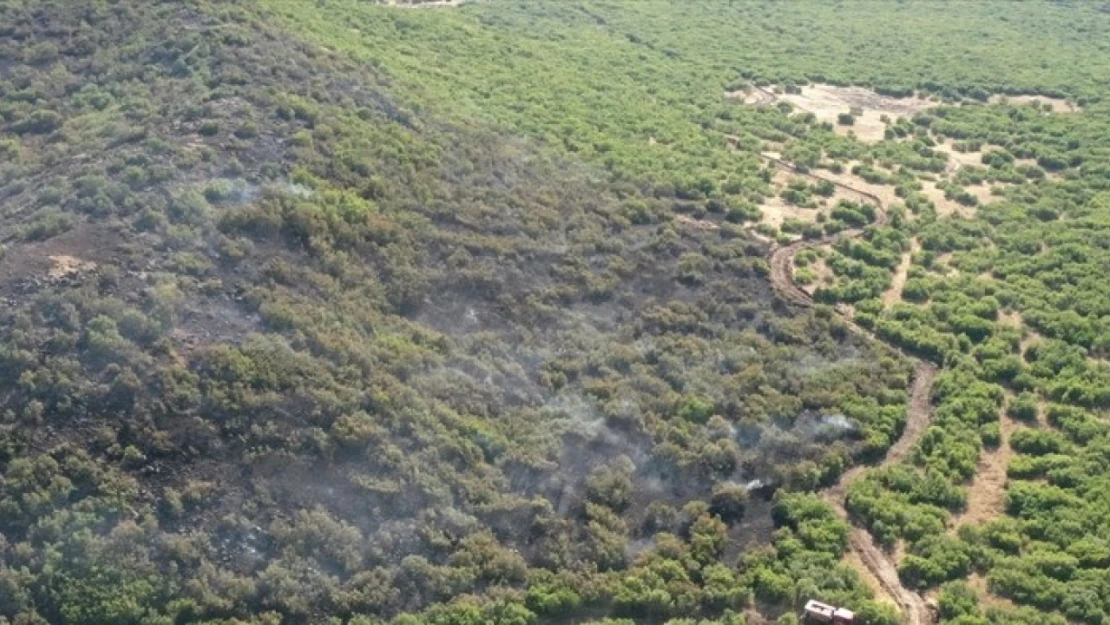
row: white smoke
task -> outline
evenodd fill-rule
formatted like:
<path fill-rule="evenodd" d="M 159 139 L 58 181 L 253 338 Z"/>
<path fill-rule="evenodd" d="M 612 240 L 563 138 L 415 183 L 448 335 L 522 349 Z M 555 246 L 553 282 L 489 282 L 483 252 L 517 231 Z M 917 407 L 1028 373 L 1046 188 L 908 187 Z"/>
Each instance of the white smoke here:
<path fill-rule="evenodd" d="M 846 432 L 855 430 L 857 426 L 844 416 L 840 414 L 822 416 L 819 422 L 822 427 Z"/>

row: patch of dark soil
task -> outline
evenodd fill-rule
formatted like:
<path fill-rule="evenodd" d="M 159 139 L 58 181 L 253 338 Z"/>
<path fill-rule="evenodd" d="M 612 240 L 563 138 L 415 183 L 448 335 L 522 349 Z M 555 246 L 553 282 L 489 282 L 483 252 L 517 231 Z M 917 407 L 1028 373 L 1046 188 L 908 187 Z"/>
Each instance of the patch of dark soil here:
<path fill-rule="evenodd" d="M 82 222 L 67 232 L 43 241 L 10 243 L 0 263 L 0 296 L 10 297 L 35 291 L 48 285 L 70 283 L 84 279 L 95 272 L 95 266 L 113 259 L 120 253 L 118 247 L 125 237 L 120 229 L 104 223 Z M 72 271 L 63 269 L 63 265 L 71 265 Z"/>
<path fill-rule="evenodd" d="M 247 311 L 245 306 L 232 294 L 220 294 L 211 296 L 203 296 L 189 301 L 182 312 L 172 337 L 177 344 L 187 352 L 202 345 L 217 343 L 237 344 L 243 341 L 250 332 L 260 330 L 261 320 L 257 314 Z"/>

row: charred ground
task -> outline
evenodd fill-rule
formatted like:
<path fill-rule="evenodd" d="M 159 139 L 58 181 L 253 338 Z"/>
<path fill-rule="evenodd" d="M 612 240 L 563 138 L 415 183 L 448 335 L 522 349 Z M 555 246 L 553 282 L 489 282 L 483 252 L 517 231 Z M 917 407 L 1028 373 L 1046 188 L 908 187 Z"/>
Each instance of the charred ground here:
<path fill-rule="evenodd" d="M 783 308 L 769 293 L 763 245 L 738 228 L 690 229 L 670 217 L 677 200 L 640 181 L 618 180 L 491 127 L 449 123 L 407 104 L 375 68 L 285 35 L 246 4 L 103 2 L 0 3 L 0 197 L 3 202 L 0 327 L 3 427 L 0 540 L 0 616 L 18 622 L 318 622 L 325 618 L 384 618 L 432 606 L 429 623 L 473 612 L 486 622 L 527 622 L 612 613 L 652 617 L 740 610 L 756 596 L 771 614 L 789 604 L 767 576 L 812 580 L 846 602 L 862 605 L 869 592 L 848 569 L 834 568 L 846 539 L 845 528 L 803 494 L 779 499 L 775 521 L 785 532 L 827 525 L 828 537 L 808 535 L 787 551 L 760 550 L 773 527 L 770 503 L 745 503 L 754 481 L 803 491 L 834 480 L 848 462 L 885 449 L 901 426 L 909 367 L 846 331 L 832 316 Z M 641 597 L 644 585 L 678 584 L 658 606 Z M 744 567 L 721 566 L 747 544 Z"/>

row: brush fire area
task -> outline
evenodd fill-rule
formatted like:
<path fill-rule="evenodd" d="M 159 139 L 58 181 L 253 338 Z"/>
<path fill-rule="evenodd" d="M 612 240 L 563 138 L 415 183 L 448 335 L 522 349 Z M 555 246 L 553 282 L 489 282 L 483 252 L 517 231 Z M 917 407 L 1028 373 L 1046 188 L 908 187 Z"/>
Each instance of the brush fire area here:
<path fill-rule="evenodd" d="M 691 3 L 335 0 L 138 2 L 7 0 L 0 13 L 0 625 L 268 625 L 801 625 L 1101 625 L 1107 614 L 1105 414 L 1110 408 L 1110 296 L 1100 275 L 1107 257 L 1106 41 L 1110 18 L 1093 5 L 1026 2 L 999 19 L 996 5 L 967 5 L 959 15 L 932 3 Z"/>

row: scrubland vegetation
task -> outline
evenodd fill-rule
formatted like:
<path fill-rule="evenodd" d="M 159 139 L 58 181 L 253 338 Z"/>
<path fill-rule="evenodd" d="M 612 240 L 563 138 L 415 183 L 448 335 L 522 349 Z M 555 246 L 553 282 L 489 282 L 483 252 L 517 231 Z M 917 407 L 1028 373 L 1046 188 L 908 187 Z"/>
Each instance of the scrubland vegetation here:
<path fill-rule="evenodd" d="M 843 558 L 855 522 L 888 547 L 904 543 L 903 584 L 937 594 L 944 623 L 1102 622 L 1109 607 L 1103 413 L 1110 402 L 1107 254 L 1106 44 L 1110 18 L 1093 5 L 1019 4 L 1001 21 L 993 4 L 968 4 L 957 18 L 930 3 L 486 2 L 411 11 L 352 0 L 123 2 L 0 1 L 0 380 L 0 622 L 35 623 L 682 624 L 796 623 L 796 609 L 810 597 L 857 609 L 861 625 L 895 624 L 899 617 Z M 722 94 L 756 85 L 787 91 L 809 82 L 864 85 L 894 96 L 917 91 L 936 98 L 936 109 L 888 123 L 886 140 L 864 144 L 782 101 L 754 107 Z M 769 245 L 861 228 L 864 235 L 835 242 L 821 260 L 831 273 L 813 295 L 822 304 L 851 304 L 854 322 L 882 340 L 855 333 L 831 305 L 802 310 L 777 300 L 767 283 Z M 848 486 L 848 522 L 818 496 L 852 465 L 877 461 L 903 432 L 911 364 L 899 349 L 941 365 L 932 424 L 905 464 L 868 472 Z M 1004 517 L 955 529 L 983 448 L 1011 448 Z M 985 100 L 998 92 L 1066 97 L 1082 107 L 1075 114 Z M 838 196 L 833 174 L 895 191 L 888 206 Z M 818 212 L 812 222 L 759 223 L 770 198 Z M 900 303 L 880 301 L 913 241 L 917 242 Z M 944 216 L 923 188 L 932 183 L 972 217 Z M 799 174 L 780 189 L 765 151 L 779 153 Z M 942 141 L 982 155 L 980 165 L 953 167 Z M 987 203 L 972 192 L 986 184 L 1000 189 Z M 1004 436 L 1000 414 L 1020 424 Z M 963 581 L 985 577 L 986 592 Z"/>

